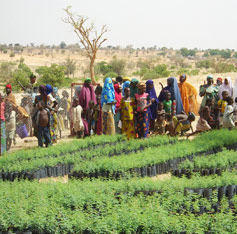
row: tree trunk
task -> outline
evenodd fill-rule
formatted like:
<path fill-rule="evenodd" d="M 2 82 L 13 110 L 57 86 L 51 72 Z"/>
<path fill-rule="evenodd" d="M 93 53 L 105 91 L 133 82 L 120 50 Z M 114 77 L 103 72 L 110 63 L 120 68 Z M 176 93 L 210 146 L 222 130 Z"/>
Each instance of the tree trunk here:
<path fill-rule="evenodd" d="M 90 63 L 90 72 L 92 83 L 92 84 L 96 84 L 95 76 L 94 71 L 94 61 L 96 60 L 91 60 Z"/>

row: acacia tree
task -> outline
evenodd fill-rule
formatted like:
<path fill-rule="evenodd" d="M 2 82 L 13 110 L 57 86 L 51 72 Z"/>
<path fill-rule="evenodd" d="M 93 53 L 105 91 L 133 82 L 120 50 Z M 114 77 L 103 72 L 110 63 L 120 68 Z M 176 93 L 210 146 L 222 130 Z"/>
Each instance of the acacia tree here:
<path fill-rule="evenodd" d="M 106 32 L 108 32 L 108 29 L 106 25 L 103 25 L 99 33 L 92 22 L 88 24 L 88 17 L 82 16 L 81 16 L 70 11 L 70 6 L 63 10 L 67 13 L 67 17 L 63 21 L 72 25 L 74 29 L 74 31 L 77 35 L 81 43 L 85 49 L 90 60 L 90 73 L 92 81 L 92 83 L 96 84 L 94 69 L 94 64 L 96 57 L 97 52 L 98 50 L 101 46 L 107 39 L 103 37 Z"/>

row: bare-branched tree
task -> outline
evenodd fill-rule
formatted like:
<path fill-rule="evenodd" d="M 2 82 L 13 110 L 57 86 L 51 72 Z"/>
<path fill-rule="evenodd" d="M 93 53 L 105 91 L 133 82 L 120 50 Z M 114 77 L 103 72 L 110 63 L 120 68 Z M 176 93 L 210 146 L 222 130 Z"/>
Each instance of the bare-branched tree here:
<path fill-rule="evenodd" d="M 82 16 L 74 13 L 70 11 L 71 7 L 69 6 L 63 10 L 67 13 L 67 17 L 63 21 L 72 25 L 74 29 L 74 31 L 77 35 L 81 43 L 85 49 L 90 60 L 90 71 L 92 82 L 92 83 L 96 83 L 94 71 L 94 64 L 96 57 L 97 52 L 98 50 L 101 46 L 107 39 L 103 37 L 106 32 L 108 32 L 108 29 L 106 25 L 103 25 L 99 33 L 97 29 L 96 29 L 93 22 L 89 23 L 90 24 L 87 23 L 88 19 L 88 17 Z"/>

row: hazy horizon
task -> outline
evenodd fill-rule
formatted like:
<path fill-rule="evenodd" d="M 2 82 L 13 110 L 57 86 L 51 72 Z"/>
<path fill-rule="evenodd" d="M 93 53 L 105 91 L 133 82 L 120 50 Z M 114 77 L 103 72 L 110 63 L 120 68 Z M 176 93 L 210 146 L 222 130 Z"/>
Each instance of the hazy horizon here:
<path fill-rule="evenodd" d="M 184 47 L 188 48 L 207 49 L 233 49 L 237 50 L 237 33 L 235 29 L 237 18 L 236 10 L 237 4 L 237 0 L 201 0 L 197 1 L 191 0 L 149 0 L 145 1 L 141 0 L 131 0 L 129 1 L 121 0 L 112 4 L 110 0 L 102 0 L 98 1 L 88 0 L 86 2 L 81 0 L 43 0 L 39 1 L 35 0 L 0 0 L 0 44 L 13 44 L 18 43 L 24 45 L 33 43 L 36 45 L 59 45 L 63 40 L 67 45 L 70 44 L 80 43 L 71 26 L 61 21 L 67 14 L 62 10 L 71 4 L 72 11 L 82 15 L 88 16 L 90 21 L 94 21 L 98 29 L 105 23 L 111 31 L 106 34 L 107 41 L 103 46 L 105 47 L 109 45 L 126 47 L 128 45 L 133 45 L 133 48 L 150 47 L 157 46 L 178 49 Z"/>

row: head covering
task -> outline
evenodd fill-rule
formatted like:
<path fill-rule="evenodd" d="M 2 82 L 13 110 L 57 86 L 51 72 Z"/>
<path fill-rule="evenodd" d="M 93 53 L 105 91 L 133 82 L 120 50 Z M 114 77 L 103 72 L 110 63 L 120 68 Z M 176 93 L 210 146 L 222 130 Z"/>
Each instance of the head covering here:
<path fill-rule="evenodd" d="M 156 101 L 151 103 L 153 104 L 148 108 L 148 113 L 149 119 L 155 120 L 157 116 L 157 108 L 158 100 L 154 86 L 152 87 L 154 88 L 149 88 L 150 85 L 154 85 L 154 82 L 152 80 L 148 80 L 146 83 L 146 93 L 150 94 L 149 95 L 149 98 L 152 99 L 154 98 L 155 100 Z"/>
<path fill-rule="evenodd" d="M 46 87 L 47 86 L 41 85 L 39 87 L 39 93 L 40 93 L 45 96 L 47 96 Z"/>
<path fill-rule="evenodd" d="M 123 77 L 123 82 L 128 81 L 130 81 L 130 78 L 128 77 Z"/>
<path fill-rule="evenodd" d="M 222 78 L 218 77 L 217 80 L 222 82 Z"/>
<path fill-rule="evenodd" d="M 117 101 L 116 104 L 116 112 L 117 112 L 120 106 L 120 104 L 122 97 L 122 93 L 120 92 L 120 88 L 119 84 L 114 84 L 115 96 L 115 100 Z"/>
<path fill-rule="evenodd" d="M 136 86 L 134 87 L 131 85 L 130 86 L 130 97 L 134 98 L 136 93 L 138 93 L 138 87 L 137 86 L 139 82 L 136 78 L 134 78 L 131 80 L 131 84 L 135 84 L 134 85 Z"/>
<path fill-rule="evenodd" d="M 113 80 L 109 77 L 107 78 L 106 78 L 104 82 L 104 86 L 102 91 L 101 100 L 101 104 L 103 107 L 103 104 L 111 103 L 115 101 L 115 92 L 114 87 L 112 81 Z M 115 107 L 113 104 L 112 108 L 114 113 L 115 113 Z"/>
<path fill-rule="evenodd" d="M 211 74 L 210 73 L 207 77 L 207 81 L 209 79 L 213 79 L 213 75 Z"/>
<path fill-rule="evenodd" d="M 53 87 L 53 93 L 56 94 L 57 94 L 58 90 L 58 88 L 57 87 Z"/>
<path fill-rule="evenodd" d="M 6 87 L 6 89 L 8 89 L 12 90 L 12 88 L 11 84 L 7 84 Z"/>
<path fill-rule="evenodd" d="M 220 86 L 218 94 L 219 95 L 219 99 L 222 99 L 222 93 L 223 91 L 227 91 L 229 96 L 231 96 L 232 98 L 233 94 L 233 89 L 234 87 L 232 81 L 230 77 L 227 77 L 223 78 L 228 80 L 228 85 L 224 84 L 226 83 L 224 81 L 223 84 Z"/>
<path fill-rule="evenodd" d="M 53 92 L 53 89 L 51 85 L 48 84 L 44 87 L 46 87 L 46 91 L 47 95 L 48 95 Z"/>
<path fill-rule="evenodd" d="M 65 90 L 63 90 L 62 94 L 63 98 L 64 96 L 68 96 L 69 98 L 69 93 Z"/>
<path fill-rule="evenodd" d="M 85 81 L 85 82 L 90 83 L 91 83 L 91 79 L 90 78 L 86 78 Z"/>
<path fill-rule="evenodd" d="M 125 81 L 122 86 L 122 94 L 124 97 L 125 93 L 124 92 L 125 88 L 130 88 L 130 81 Z"/>
<path fill-rule="evenodd" d="M 168 78 L 169 82 L 171 85 L 169 86 L 170 90 L 169 90 L 171 94 L 171 99 L 172 101 L 176 100 L 176 114 L 180 114 L 183 110 L 183 106 L 181 97 L 177 81 L 175 77 L 172 77 Z"/>

